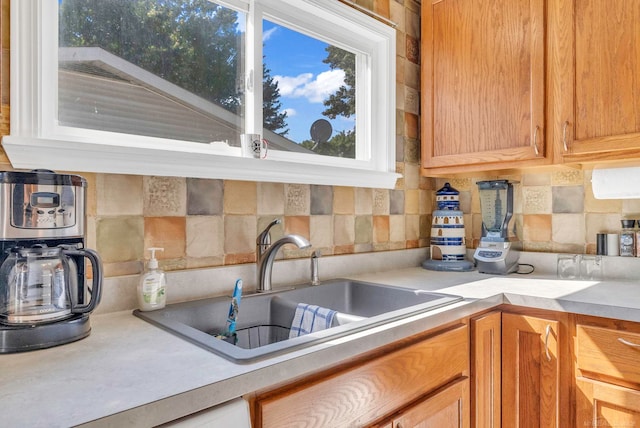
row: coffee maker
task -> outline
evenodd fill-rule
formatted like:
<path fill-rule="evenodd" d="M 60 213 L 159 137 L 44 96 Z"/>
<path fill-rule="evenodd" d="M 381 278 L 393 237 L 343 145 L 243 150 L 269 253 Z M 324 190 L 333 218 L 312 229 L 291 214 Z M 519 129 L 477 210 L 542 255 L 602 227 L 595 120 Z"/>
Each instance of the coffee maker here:
<path fill-rule="evenodd" d="M 100 301 L 102 285 L 102 266 L 98 253 L 85 247 L 86 180 L 80 176 L 59 174 L 46 170 L 35 170 L 30 172 L 9 171 L 0 173 L 0 353 L 11 353 L 51 347 L 78 340 L 88 336 L 90 332 L 89 315 Z M 91 286 L 87 284 L 86 267 L 90 263 L 92 275 Z"/>

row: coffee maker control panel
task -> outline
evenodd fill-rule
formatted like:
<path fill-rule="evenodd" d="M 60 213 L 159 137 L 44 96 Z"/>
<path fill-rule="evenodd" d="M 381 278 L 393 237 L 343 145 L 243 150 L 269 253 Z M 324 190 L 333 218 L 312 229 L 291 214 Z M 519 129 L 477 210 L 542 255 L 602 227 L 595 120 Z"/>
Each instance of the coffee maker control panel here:
<path fill-rule="evenodd" d="M 0 180 L 0 240 L 51 239 L 84 238 L 85 181 L 74 180 L 75 176 L 41 174 L 33 179 L 30 173 L 25 173 L 25 179 L 21 180 L 22 176 L 13 177 L 13 182 Z M 39 182 L 35 179 L 44 175 L 44 179 Z"/>

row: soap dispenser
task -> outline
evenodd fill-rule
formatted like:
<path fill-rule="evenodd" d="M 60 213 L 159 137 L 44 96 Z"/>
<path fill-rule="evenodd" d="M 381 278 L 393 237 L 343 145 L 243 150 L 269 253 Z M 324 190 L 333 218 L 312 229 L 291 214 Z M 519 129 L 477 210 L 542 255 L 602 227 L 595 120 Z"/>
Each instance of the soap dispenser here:
<path fill-rule="evenodd" d="M 147 265 L 147 269 L 142 275 L 138 287 L 138 297 L 139 309 L 142 311 L 150 311 L 164 308 L 166 303 L 166 292 L 165 294 L 166 282 L 165 273 L 158 268 L 158 262 L 155 256 L 155 251 L 163 251 L 163 248 L 152 247 L 148 249 L 151 253 L 151 257 Z"/>

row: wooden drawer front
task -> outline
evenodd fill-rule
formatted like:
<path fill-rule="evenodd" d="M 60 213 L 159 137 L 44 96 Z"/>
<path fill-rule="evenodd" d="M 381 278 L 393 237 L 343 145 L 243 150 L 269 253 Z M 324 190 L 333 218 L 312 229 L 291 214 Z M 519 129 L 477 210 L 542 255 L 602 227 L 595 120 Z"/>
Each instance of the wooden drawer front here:
<path fill-rule="evenodd" d="M 640 334 L 633 333 L 606 328 L 577 325 L 577 366 L 580 370 L 600 374 L 633 383 L 640 384 Z M 628 342 L 626 345 L 621 340 Z"/>
<path fill-rule="evenodd" d="M 299 384 L 280 393 L 257 398 L 256 427 L 348 427 L 361 426 L 389 414 L 426 393 L 468 372 L 469 356 L 468 329 L 465 324 L 368 362 L 315 383 Z"/>

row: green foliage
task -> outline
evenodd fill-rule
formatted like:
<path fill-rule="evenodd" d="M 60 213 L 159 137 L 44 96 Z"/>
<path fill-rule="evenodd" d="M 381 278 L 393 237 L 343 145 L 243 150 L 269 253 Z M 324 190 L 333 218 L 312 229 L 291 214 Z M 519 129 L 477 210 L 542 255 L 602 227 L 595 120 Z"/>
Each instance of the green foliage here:
<path fill-rule="evenodd" d="M 239 31 L 237 23 L 237 12 L 206 0 L 64 0 L 60 6 L 60 46 L 99 47 L 199 96 L 239 114 L 242 100 L 242 89 L 237 87 L 237 82 L 243 80 L 240 66 L 242 59 L 243 33 Z M 288 132 L 285 113 L 279 114 L 280 104 L 277 83 L 269 75 L 269 70 L 265 70 L 264 98 L 265 114 L 265 125 L 272 130 L 284 129 L 282 136 Z"/>
<path fill-rule="evenodd" d="M 355 131 L 342 131 L 334 135 L 329 141 L 316 145 L 312 140 L 306 140 L 300 144 L 306 148 L 313 151 L 318 154 L 337 157 L 350 158 L 355 158 Z"/>
<path fill-rule="evenodd" d="M 329 64 L 330 68 L 343 70 L 345 74 L 345 84 L 343 85 L 323 103 L 327 108 L 322 114 L 334 120 L 338 116 L 351 117 L 355 112 L 355 55 L 352 53 L 331 45 L 326 48 L 327 53 L 327 57 L 323 62 Z"/>

